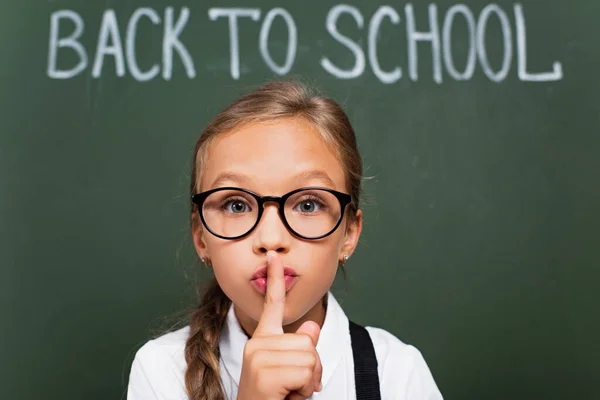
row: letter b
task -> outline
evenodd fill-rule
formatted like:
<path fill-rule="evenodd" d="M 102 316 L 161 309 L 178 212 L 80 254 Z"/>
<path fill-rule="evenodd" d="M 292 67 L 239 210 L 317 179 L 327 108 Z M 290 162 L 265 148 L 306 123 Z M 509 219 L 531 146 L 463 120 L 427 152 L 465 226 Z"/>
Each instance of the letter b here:
<path fill-rule="evenodd" d="M 83 45 L 76 40 L 82 35 L 84 28 L 84 22 L 80 15 L 73 11 L 69 10 L 61 10 L 52 13 L 51 18 L 47 74 L 50 78 L 57 79 L 67 79 L 75 76 L 81 72 L 87 67 L 88 61 L 87 54 Z M 63 47 L 68 47 L 74 50 L 78 55 L 80 59 L 79 63 L 74 67 L 68 70 L 58 70 L 56 65 L 57 63 L 57 49 Z M 75 25 L 75 29 L 70 36 L 58 39 L 60 22 L 61 19 L 70 19 Z"/>

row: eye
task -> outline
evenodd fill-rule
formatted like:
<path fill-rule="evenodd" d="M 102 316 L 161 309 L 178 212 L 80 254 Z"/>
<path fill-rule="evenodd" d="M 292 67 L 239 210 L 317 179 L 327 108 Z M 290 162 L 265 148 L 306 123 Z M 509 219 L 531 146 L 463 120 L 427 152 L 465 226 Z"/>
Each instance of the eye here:
<path fill-rule="evenodd" d="M 251 212 L 252 211 L 251 207 L 247 204 L 245 200 L 241 199 L 230 198 L 223 203 L 222 208 L 226 211 L 231 213 L 236 214 L 247 212 Z"/>
<path fill-rule="evenodd" d="M 314 213 L 324 208 L 324 204 L 318 198 L 313 196 L 309 196 L 298 203 L 295 210 L 301 213 Z"/>

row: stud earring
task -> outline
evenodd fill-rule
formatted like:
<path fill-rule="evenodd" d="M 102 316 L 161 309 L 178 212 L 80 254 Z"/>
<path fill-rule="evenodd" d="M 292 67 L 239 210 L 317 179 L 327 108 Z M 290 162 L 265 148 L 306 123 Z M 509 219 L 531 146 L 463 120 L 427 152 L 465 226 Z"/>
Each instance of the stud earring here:
<path fill-rule="evenodd" d="M 201 262 L 203 263 L 205 268 L 211 268 L 212 266 L 212 265 L 209 259 L 202 257 L 201 258 Z"/>
<path fill-rule="evenodd" d="M 349 256 L 348 255 L 344 255 L 342 260 L 338 262 L 340 267 L 344 267 L 347 262 L 349 258 Z"/>

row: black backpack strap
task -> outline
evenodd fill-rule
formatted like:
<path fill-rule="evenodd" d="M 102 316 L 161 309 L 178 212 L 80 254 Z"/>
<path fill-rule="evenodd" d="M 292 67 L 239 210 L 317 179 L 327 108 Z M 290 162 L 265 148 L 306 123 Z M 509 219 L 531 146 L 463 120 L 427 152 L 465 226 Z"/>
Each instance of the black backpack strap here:
<path fill-rule="evenodd" d="M 356 396 L 357 400 L 381 400 L 379 381 L 377 360 L 373 344 L 368 331 L 363 327 L 349 320 L 350 332 L 354 363 Z"/>

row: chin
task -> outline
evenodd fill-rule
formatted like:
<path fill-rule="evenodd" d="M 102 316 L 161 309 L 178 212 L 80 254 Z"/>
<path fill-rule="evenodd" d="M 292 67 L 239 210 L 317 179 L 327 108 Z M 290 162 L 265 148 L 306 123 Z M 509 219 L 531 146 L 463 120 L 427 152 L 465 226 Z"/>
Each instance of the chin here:
<path fill-rule="evenodd" d="M 318 296 L 314 299 L 308 299 L 304 296 L 302 303 L 287 304 L 284 314 L 284 324 L 290 324 L 295 322 L 301 318 L 306 314 L 312 310 L 316 305 L 321 303 L 322 296 Z"/>
<path fill-rule="evenodd" d="M 293 324 L 294 323 L 301 319 L 305 313 L 295 312 L 294 311 L 296 310 L 291 310 L 286 307 L 286 311 L 284 312 L 283 323 L 284 326 Z"/>

